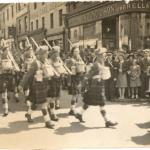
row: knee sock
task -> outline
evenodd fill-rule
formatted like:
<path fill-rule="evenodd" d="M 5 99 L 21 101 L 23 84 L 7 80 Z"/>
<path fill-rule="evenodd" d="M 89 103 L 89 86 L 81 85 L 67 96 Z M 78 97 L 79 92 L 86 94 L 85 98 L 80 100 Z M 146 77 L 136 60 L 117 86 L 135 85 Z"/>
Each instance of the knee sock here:
<path fill-rule="evenodd" d="M 108 120 L 106 116 L 106 112 L 104 108 L 102 107 L 100 107 L 100 111 L 103 118 L 106 123 Z"/>

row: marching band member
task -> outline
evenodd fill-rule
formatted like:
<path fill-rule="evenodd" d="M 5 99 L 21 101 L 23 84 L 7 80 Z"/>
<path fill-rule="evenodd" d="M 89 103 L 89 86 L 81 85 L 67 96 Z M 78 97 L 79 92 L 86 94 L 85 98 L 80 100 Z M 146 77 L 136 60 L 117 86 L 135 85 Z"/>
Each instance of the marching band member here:
<path fill-rule="evenodd" d="M 60 102 L 61 86 L 61 77 L 66 74 L 67 74 L 65 68 L 64 68 L 61 60 L 60 59 L 60 47 L 58 46 L 53 46 L 53 48 L 50 54 L 51 54 L 50 60 L 51 64 L 55 70 L 58 74 L 58 76 L 56 76 L 56 75 L 51 78 L 51 80 L 49 80 L 49 88 L 48 92 L 49 106 L 49 112 L 52 120 L 54 121 L 58 121 L 58 118 L 56 114 L 55 110 L 60 108 Z"/>
<path fill-rule="evenodd" d="M 24 89 L 27 87 L 29 87 L 29 97 L 28 97 L 30 102 L 34 104 L 40 105 L 42 110 L 43 117 L 45 122 L 45 126 L 48 128 L 53 128 L 54 125 L 52 123 L 48 113 L 47 104 L 47 99 L 48 85 L 48 81 L 50 77 L 48 73 L 47 72 L 47 68 L 51 67 L 50 66 L 47 60 L 48 54 L 48 47 L 46 46 L 40 46 L 37 51 L 36 56 L 37 54 L 37 59 L 35 60 L 34 61 L 31 66 L 27 73 L 25 75 L 21 83 L 20 84 L 20 89 Z M 32 109 L 31 109 L 27 112 L 26 116 L 28 120 L 31 120 L 31 115 Z"/>
<path fill-rule="evenodd" d="M 69 86 L 70 90 L 69 88 L 69 94 L 73 95 L 72 96 L 71 104 L 71 108 L 69 112 L 69 115 L 74 115 L 75 113 L 75 108 L 79 98 L 79 94 L 81 93 L 81 82 L 83 78 L 84 74 L 86 70 L 86 66 L 80 55 L 80 51 L 78 47 L 74 47 L 72 50 L 72 56 L 69 62 L 68 63 L 68 68 L 72 71 L 70 87 Z"/>
<path fill-rule="evenodd" d="M 108 119 L 106 115 L 106 111 L 104 107 L 105 105 L 105 98 L 106 100 L 105 93 L 105 88 L 104 84 L 105 80 L 110 78 L 111 74 L 110 73 L 109 67 L 106 67 L 104 63 L 105 56 L 106 50 L 105 48 L 101 48 L 96 51 L 96 55 L 97 57 L 94 64 L 93 65 L 91 69 L 87 75 L 87 79 L 86 79 L 88 83 L 88 87 L 85 88 L 86 90 L 84 94 L 83 95 L 83 100 L 84 104 L 80 112 L 81 113 L 76 113 L 75 117 L 81 122 L 84 122 L 82 116 L 84 112 L 88 109 L 89 105 L 99 106 L 100 108 L 100 112 L 103 118 L 104 118 L 106 128 L 107 127 L 116 126 L 117 124 L 118 123 L 114 123 L 109 120 Z"/>
<path fill-rule="evenodd" d="M 14 89 L 15 85 L 15 79 L 14 77 L 15 69 L 12 62 L 9 57 L 8 54 L 9 47 L 6 44 L 3 48 L 3 52 L 2 52 L 0 65 L 1 69 L 0 80 L 1 84 L 0 85 L 1 86 L 0 89 L 0 93 L 2 94 L 2 98 L 4 111 L 4 115 L 3 115 L 4 117 L 8 115 L 8 102 L 9 94 L 10 92 L 14 92 L 15 88 Z"/>

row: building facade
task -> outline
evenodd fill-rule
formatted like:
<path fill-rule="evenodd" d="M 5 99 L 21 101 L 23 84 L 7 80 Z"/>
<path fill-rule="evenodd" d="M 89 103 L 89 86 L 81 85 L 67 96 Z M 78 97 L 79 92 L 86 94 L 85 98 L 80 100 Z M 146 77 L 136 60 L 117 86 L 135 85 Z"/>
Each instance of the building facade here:
<path fill-rule="evenodd" d="M 81 47 L 86 48 L 88 44 L 93 47 L 97 45 L 105 47 L 111 50 L 118 49 L 124 49 L 129 51 L 134 50 L 141 49 L 150 48 L 150 1 L 146 0 L 134 0 L 126 4 L 124 1 L 112 2 L 108 1 L 104 2 L 81 2 L 67 3 L 67 9 L 68 13 L 67 18 L 67 23 L 69 31 L 69 37 L 71 41 L 75 44 L 79 45 Z"/>
<path fill-rule="evenodd" d="M 27 3 L 17 3 L 16 6 L 16 14 L 17 12 L 16 17 L 16 28 L 17 40 L 19 44 L 21 43 L 24 48 L 25 44 L 25 37 L 28 36 L 29 28 L 29 4 Z"/>
<path fill-rule="evenodd" d="M 66 48 L 65 47 L 64 40 L 64 33 L 65 35 L 64 28 L 64 19 L 63 14 L 66 14 L 66 7 L 65 3 L 62 3 L 59 2 L 55 3 L 30 3 L 29 6 L 30 13 L 29 11 L 30 21 L 30 31 L 29 35 L 33 37 L 35 40 L 39 42 L 45 38 L 49 41 L 50 44 L 52 44 L 52 42 L 57 40 L 60 44 L 62 49 Z"/>
<path fill-rule="evenodd" d="M 16 4 L 14 3 L 10 3 L 6 4 L 1 4 L 0 11 L 1 9 L 0 14 L 0 28 L 1 38 L 3 38 L 8 39 L 10 35 L 11 36 L 14 36 L 15 38 L 16 34 Z"/>

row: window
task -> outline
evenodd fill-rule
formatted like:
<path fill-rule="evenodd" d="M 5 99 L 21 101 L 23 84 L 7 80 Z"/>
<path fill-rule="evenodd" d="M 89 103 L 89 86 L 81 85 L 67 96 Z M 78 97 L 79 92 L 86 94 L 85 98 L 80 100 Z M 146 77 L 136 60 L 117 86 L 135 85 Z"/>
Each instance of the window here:
<path fill-rule="evenodd" d="M 7 10 L 7 20 L 9 20 L 9 7 Z"/>
<path fill-rule="evenodd" d="M 37 3 L 34 3 L 34 9 L 38 8 L 37 7 Z"/>
<path fill-rule="evenodd" d="M 25 33 L 27 30 L 27 16 L 25 16 L 24 19 L 24 23 Z"/>
<path fill-rule="evenodd" d="M 14 15 L 14 9 L 12 4 L 11 8 L 12 12 L 12 19 Z"/>
<path fill-rule="evenodd" d="M 5 24 L 5 13 L 3 11 L 3 21 Z"/>
<path fill-rule="evenodd" d="M 51 13 L 50 16 L 50 27 L 53 28 L 54 26 L 53 13 Z"/>
<path fill-rule="evenodd" d="M 62 10 L 63 9 L 59 10 L 59 26 L 62 26 L 62 20 L 63 22 L 62 17 Z"/>
<path fill-rule="evenodd" d="M 44 3 L 46 2 L 42 2 L 42 5 L 46 4 Z"/>
<path fill-rule="evenodd" d="M 22 10 L 21 9 L 21 6 L 19 2 L 18 4 L 18 11 Z"/>
<path fill-rule="evenodd" d="M 73 9 L 76 9 L 76 2 L 73 2 Z"/>
<path fill-rule="evenodd" d="M 46 18 L 42 17 L 42 28 L 46 27 L 45 26 L 45 19 Z"/>
<path fill-rule="evenodd" d="M 33 22 L 31 22 L 31 31 L 33 31 Z"/>
<path fill-rule="evenodd" d="M 36 29 L 38 29 L 38 20 L 36 20 Z"/>
<path fill-rule="evenodd" d="M 19 20 L 19 33 L 21 33 L 21 20 Z"/>

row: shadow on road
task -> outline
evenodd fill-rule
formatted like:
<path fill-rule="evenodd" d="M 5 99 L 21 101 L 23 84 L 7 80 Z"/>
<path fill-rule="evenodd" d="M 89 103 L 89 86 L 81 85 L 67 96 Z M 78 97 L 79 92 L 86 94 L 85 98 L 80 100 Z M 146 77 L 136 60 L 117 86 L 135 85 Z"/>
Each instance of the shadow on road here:
<path fill-rule="evenodd" d="M 140 123 L 136 124 L 139 128 L 146 129 L 150 129 L 150 122 L 146 122 L 144 123 Z"/>
<path fill-rule="evenodd" d="M 135 143 L 139 145 L 150 145 L 150 132 L 149 132 L 141 136 L 139 136 L 131 137 L 131 140 Z"/>
<path fill-rule="evenodd" d="M 69 127 L 61 127 L 57 129 L 56 129 L 54 133 L 58 135 L 63 135 L 71 133 L 71 134 L 80 132 L 84 132 L 85 130 L 98 129 L 102 129 L 106 127 L 87 127 L 82 124 L 78 122 L 72 122 Z"/>
<path fill-rule="evenodd" d="M 18 121 L 12 122 L 9 123 L 8 127 L 4 128 L 0 128 L 0 134 L 12 134 L 21 132 L 29 130 L 38 129 L 45 128 L 44 123 L 42 116 L 41 116 L 34 118 L 34 122 L 33 123 L 29 123 L 25 120 Z M 38 123 L 40 122 L 42 123 L 43 121 L 43 127 L 35 127 L 29 128 L 30 125 L 34 125 L 34 124 Z"/>

